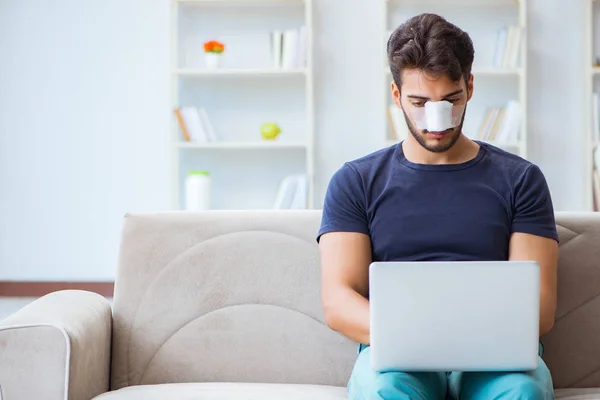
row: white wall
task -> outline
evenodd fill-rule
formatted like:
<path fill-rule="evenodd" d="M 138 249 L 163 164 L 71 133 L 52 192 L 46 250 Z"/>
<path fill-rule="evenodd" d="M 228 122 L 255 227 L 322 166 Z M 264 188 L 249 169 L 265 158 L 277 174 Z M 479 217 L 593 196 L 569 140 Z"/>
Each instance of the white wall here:
<path fill-rule="evenodd" d="M 581 173 L 585 163 L 582 159 L 584 140 L 582 133 L 586 126 L 583 119 L 585 107 L 589 107 L 589 100 L 585 99 L 582 84 L 584 68 L 583 28 L 584 24 L 583 5 L 576 7 L 577 2 L 568 2 L 557 0 L 529 0 L 530 7 L 529 38 L 530 47 L 529 58 L 529 85 L 528 89 L 529 103 L 530 159 L 539 164 L 548 179 L 556 210 L 584 210 L 585 204 L 583 196 L 586 176 Z"/>
<path fill-rule="evenodd" d="M 328 180 L 338 167 L 345 161 L 361 156 L 380 147 L 386 127 L 385 112 L 386 102 L 383 72 L 385 44 L 381 43 L 384 36 L 382 25 L 385 20 L 385 1 L 361 0 L 350 8 L 345 0 L 314 0 L 315 22 L 315 50 L 314 61 L 316 73 L 315 78 L 316 166 L 317 173 L 315 185 L 316 206 L 321 207 Z"/>
<path fill-rule="evenodd" d="M 31 0 L 0 1 L 0 279 L 105 279 L 113 277 L 121 220 L 125 211 L 162 209 L 168 204 L 170 193 L 165 187 L 169 177 L 168 144 L 169 70 L 168 5 L 167 0 L 101 0 L 95 1 L 55 0 L 51 2 Z"/>
<path fill-rule="evenodd" d="M 170 208 L 168 143 L 169 125 L 169 0 L 111 0 L 82 2 L 73 0 L 5 0 L 0 3 L 0 279 L 100 280 L 113 278 L 122 216 L 126 211 L 150 211 Z M 344 161 L 364 154 L 382 144 L 380 132 L 385 130 L 382 46 L 372 45 L 382 38 L 384 1 L 361 0 L 350 8 L 345 0 L 315 0 L 316 55 L 317 202 L 319 206 L 329 177 Z M 558 210 L 575 210 L 583 208 L 581 170 L 582 91 L 579 82 L 583 71 L 581 41 L 581 10 L 560 0 L 530 0 L 531 10 L 530 99 L 531 159 L 542 167 L 550 183 Z"/>

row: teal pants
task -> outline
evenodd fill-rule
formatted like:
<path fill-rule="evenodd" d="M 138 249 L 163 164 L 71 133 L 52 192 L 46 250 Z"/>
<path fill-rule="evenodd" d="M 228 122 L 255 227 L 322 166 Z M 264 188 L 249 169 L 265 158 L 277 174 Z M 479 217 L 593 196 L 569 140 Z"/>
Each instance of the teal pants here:
<path fill-rule="evenodd" d="M 355 400 L 442 400 L 446 399 L 467 400 L 554 400 L 552 377 L 547 367 L 541 358 L 536 370 L 527 372 L 496 373 L 488 372 L 455 372 L 407 373 L 397 372 L 377 373 L 372 370 L 370 364 L 370 347 L 361 347 L 348 387 L 348 400 Z"/>

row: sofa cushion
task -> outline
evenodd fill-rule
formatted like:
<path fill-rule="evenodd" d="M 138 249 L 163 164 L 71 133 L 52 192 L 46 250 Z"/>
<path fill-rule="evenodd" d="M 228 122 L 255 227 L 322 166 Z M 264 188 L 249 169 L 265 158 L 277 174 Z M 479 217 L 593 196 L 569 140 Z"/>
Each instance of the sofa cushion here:
<path fill-rule="evenodd" d="M 321 400 L 347 400 L 347 388 L 330 386 L 287 384 L 230 383 L 178 383 L 169 384 L 134 386 L 106 393 L 93 399 L 98 400 L 161 400 L 166 399 L 189 400 L 210 400 L 233 399 L 258 400 L 280 399 L 293 400 L 308 399 Z"/>
<path fill-rule="evenodd" d="M 317 210 L 213 212 L 170 212 L 147 215 L 129 215 L 124 224 L 118 276 L 116 280 L 113 313 L 113 345 L 111 377 L 113 390 L 131 386 L 189 382 L 285 383 L 346 386 L 356 357 L 356 343 L 327 327 L 321 303 L 319 254 L 315 236 L 321 215 Z"/>
<path fill-rule="evenodd" d="M 320 267 L 315 235 L 319 227 L 321 212 L 316 210 L 213 211 L 207 212 L 169 212 L 153 214 L 129 214 L 124 223 L 114 297 L 111 384 L 112 390 L 137 385 L 152 385 L 176 382 L 227 382 L 288 383 L 344 386 L 349 379 L 356 356 L 356 344 L 328 328 L 324 317 L 320 295 Z M 557 213 L 557 225 L 560 236 L 559 281 L 559 302 L 554 329 L 542 338 L 546 363 L 551 371 L 556 388 L 600 387 L 600 271 L 600 213 Z"/>
<path fill-rule="evenodd" d="M 544 345 L 544 359 L 552 374 L 554 384 L 556 388 L 579 388 L 600 387 L 600 318 L 600 260 L 600 213 L 559 213 L 557 217 L 557 226 L 561 241 L 558 272 L 558 306 L 555 325 L 551 331 L 541 339 Z"/>
<path fill-rule="evenodd" d="M 555 395 L 556 400 L 596 400 L 600 399 L 600 388 L 596 389 L 562 389 L 556 390 Z"/>
<path fill-rule="evenodd" d="M 178 383 L 176 384 L 169 384 L 134 386 L 106 393 L 94 398 L 94 400 L 160 400 L 165 399 L 190 400 L 210 400 L 233 399 L 258 400 L 280 399 L 293 400 L 299 399 L 330 400 L 347 400 L 346 388 L 341 387 L 310 385 L 284 384 L 223 383 Z M 597 389 L 558 389 L 555 393 L 557 400 L 600 400 L 600 388 Z"/>

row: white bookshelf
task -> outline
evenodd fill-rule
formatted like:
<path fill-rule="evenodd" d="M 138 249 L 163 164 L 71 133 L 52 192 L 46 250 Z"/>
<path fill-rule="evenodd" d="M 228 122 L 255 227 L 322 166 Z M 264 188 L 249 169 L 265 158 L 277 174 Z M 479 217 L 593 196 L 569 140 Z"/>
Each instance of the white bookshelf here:
<path fill-rule="evenodd" d="M 594 207 L 593 173 L 594 169 L 593 152 L 598 143 L 594 140 L 596 127 L 594 119 L 598 115 L 599 109 L 594 110 L 593 101 L 594 93 L 600 94 L 600 68 L 599 64 L 600 58 L 600 18 L 600 2 L 593 0 L 584 0 L 584 11 L 585 23 L 583 24 L 584 48 L 584 90 L 587 107 L 585 107 L 585 124 L 582 153 L 582 158 L 584 165 L 584 172 L 583 176 L 584 182 L 584 204 L 585 210 L 592 211 Z"/>
<path fill-rule="evenodd" d="M 527 123 L 527 33 L 528 10 L 527 0 L 384 0 L 386 4 L 384 27 L 384 44 L 383 48 L 386 59 L 385 75 L 386 107 L 392 104 L 390 89 L 392 75 L 387 65 L 386 46 L 390 33 L 410 17 L 426 12 L 439 14 L 469 33 L 474 43 L 475 51 L 475 59 L 472 72 L 475 77 L 474 95 L 468 106 L 463 131 L 469 137 L 491 143 L 526 158 L 528 154 Z M 488 107 L 505 108 L 510 100 L 518 101 L 520 117 L 517 137 L 509 142 L 501 142 L 477 137 Z M 518 63 L 509 67 L 495 67 L 494 60 L 499 30 L 510 26 L 516 26 L 522 29 L 521 43 L 518 47 Z M 393 139 L 391 135 L 390 123 L 386 122 L 387 127 L 384 138 L 384 147 L 396 143 L 404 137 Z M 386 109 L 385 119 L 388 120 Z"/>
<path fill-rule="evenodd" d="M 229 149 L 239 149 L 243 150 L 245 149 L 249 150 L 254 149 L 271 149 L 275 150 L 286 149 L 295 149 L 306 150 L 307 146 L 306 142 L 289 142 L 289 143 L 273 141 L 273 142 L 268 141 L 260 142 L 238 142 L 228 141 L 226 142 L 193 143 L 189 142 L 177 142 L 176 146 L 180 148 L 195 149 L 220 149 L 224 150 Z"/>
<path fill-rule="evenodd" d="M 312 46 L 313 31 L 312 0 L 172 0 L 171 109 L 172 199 L 174 209 L 184 208 L 185 178 L 189 170 L 209 170 L 212 184 L 211 201 L 213 209 L 271 209 L 283 178 L 301 173 L 307 177 L 307 208 L 314 208 L 314 102 Z M 275 66 L 265 56 L 264 38 L 274 31 L 302 28 L 306 27 L 306 61 L 302 66 L 283 68 Z M 184 107 L 201 107 L 205 109 L 216 134 L 216 140 L 202 141 L 194 140 L 186 141 L 173 110 Z M 226 46 L 222 66 L 216 69 L 209 69 L 205 67 L 203 43 L 212 39 L 222 41 Z M 274 141 L 261 138 L 260 125 L 275 121 L 283 131 Z M 254 43 L 259 43 L 257 53 L 245 53 Z"/>
<path fill-rule="evenodd" d="M 235 7 L 244 6 L 261 7 L 265 5 L 280 5 L 285 4 L 304 3 L 306 0 L 173 0 L 174 3 L 185 4 L 194 4 L 209 5 L 213 5 L 221 7 Z"/>
<path fill-rule="evenodd" d="M 300 76 L 307 75 L 307 69 L 294 69 L 290 70 L 274 69 L 220 69 L 216 70 L 190 69 L 178 69 L 173 72 L 180 77 L 208 77 L 217 78 L 221 76 L 229 77 L 236 76 L 243 76 L 247 77 L 258 76 L 269 76 L 273 77 L 282 76 L 280 77 L 297 75 Z"/>

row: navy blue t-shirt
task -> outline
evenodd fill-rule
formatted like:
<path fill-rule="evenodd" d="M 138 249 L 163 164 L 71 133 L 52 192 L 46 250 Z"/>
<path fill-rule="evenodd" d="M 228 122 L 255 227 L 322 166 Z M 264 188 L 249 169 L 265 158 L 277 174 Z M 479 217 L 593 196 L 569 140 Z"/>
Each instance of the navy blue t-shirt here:
<path fill-rule="evenodd" d="M 328 232 L 357 232 L 370 235 L 373 261 L 488 261 L 507 260 L 510 234 L 514 232 L 528 233 L 558 240 L 552 201 L 544 175 L 536 165 L 518 156 L 480 141 L 480 149 L 476 158 L 460 164 L 432 165 L 412 163 L 404 156 L 401 143 L 344 164 L 333 176 L 328 186 L 324 205 L 321 225 L 317 238 Z"/>

